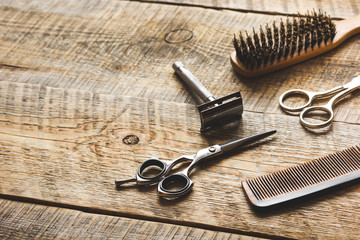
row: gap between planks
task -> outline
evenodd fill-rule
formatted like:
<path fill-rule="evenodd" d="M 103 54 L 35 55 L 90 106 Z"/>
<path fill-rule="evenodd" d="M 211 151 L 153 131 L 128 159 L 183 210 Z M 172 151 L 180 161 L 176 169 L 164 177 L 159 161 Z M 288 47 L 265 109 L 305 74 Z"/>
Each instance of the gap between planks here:
<path fill-rule="evenodd" d="M 139 0 L 132 0 L 132 2 L 149 3 L 153 4 L 170 5 L 185 7 L 191 7 L 209 9 L 221 11 L 225 10 L 227 11 L 231 11 L 245 13 L 249 13 L 265 15 L 280 16 L 284 16 L 289 17 L 294 15 L 295 14 L 285 13 L 287 12 L 270 11 L 254 10 L 242 8 L 222 7 L 203 5 L 205 4 L 187 3 L 169 2 L 163 1 L 159 1 L 145 0 L 147 1 Z M 331 17 L 331 19 L 336 20 L 343 20 L 346 18 L 338 17 Z M 301 16 L 307 16 L 304 14 L 299 14 Z M 299 15 L 297 14 L 296 14 L 297 17 Z"/>
<path fill-rule="evenodd" d="M 241 231 L 229 228 L 225 228 L 211 225 L 183 221 L 179 221 L 160 218 L 141 215 L 135 214 L 130 214 L 122 213 L 115 211 L 93 208 L 76 205 L 68 204 L 37 199 L 17 196 L 2 194 L 0 192 L 0 200 L 2 199 L 24 203 L 35 204 L 43 206 L 54 207 L 65 209 L 80 211 L 86 213 L 103 215 L 116 217 L 120 217 L 139 220 L 152 222 L 157 223 L 171 224 L 185 227 L 189 227 L 196 228 L 204 230 L 215 231 L 232 234 L 237 234 L 250 237 L 262 238 L 275 239 L 289 239 L 282 236 L 270 235 L 258 232 L 249 232 Z"/>

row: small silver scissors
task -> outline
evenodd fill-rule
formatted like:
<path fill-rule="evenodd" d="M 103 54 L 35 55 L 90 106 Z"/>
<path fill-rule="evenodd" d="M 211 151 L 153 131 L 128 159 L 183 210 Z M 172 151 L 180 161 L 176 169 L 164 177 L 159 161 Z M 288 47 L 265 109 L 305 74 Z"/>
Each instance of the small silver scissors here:
<path fill-rule="evenodd" d="M 335 104 L 343 99 L 347 95 L 353 91 L 360 88 L 360 76 L 358 76 L 354 78 L 353 77 L 352 81 L 342 86 L 339 86 L 324 92 L 313 92 L 300 89 L 293 89 L 285 92 L 280 96 L 279 101 L 280 106 L 287 111 L 292 112 L 301 111 L 300 116 L 300 122 L 303 126 L 311 128 L 318 128 L 327 126 L 331 124 L 334 118 L 334 113 L 333 108 Z M 298 94 L 306 96 L 308 99 L 307 103 L 301 106 L 297 107 L 290 107 L 284 104 L 284 100 L 290 96 L 291 95 Z M 318 124 L 314 123 L 310 123 L 304 120 L 304 116 L 308 116 L 309 113 L 317 110 L 328 113 L 328 118 L 324 121 Z M 330 97 L 335 94 L 325 105 L 309 107 L 315 99 L 322 99 Z"/>
<path fill-rule="evenodd" d="M 245 137 L 218 145 L 214 145 L 200 150 L 195 154 L 191 155 L 184 155 L 172 161 L 165 161 L 155 158 L 151 158 L 142 163 L 142 164 L 138 169 L 136 176 L 134 178 L 123 180 L 115 180 L 115 185 L 118 187 L 125 183 L 134 182 L 139 185 L 150 185 L 159 182 L 158 187 L 158 194 L 163 197 L 173 198 L 181 196 L 187 193 L 191 190 L 193 183 L 189 177 L 190 173 L 200 161 L 216 156 L 222 155 L 236 149 L 243 147 L 248 144 L 267 137 L 277 132 L 274 130 L 272 131 L 266 132 Z M 183 162 L 191 162 L 191 164 L 184 170 L 169 176 L 165 177 L 174 166 Z M 149 177 L 143 175 L 145 169 L 151 167 L 157 167 L 161 169 L 157 175 Z M 175 185 L 177 190 L 173 190 Z"/>

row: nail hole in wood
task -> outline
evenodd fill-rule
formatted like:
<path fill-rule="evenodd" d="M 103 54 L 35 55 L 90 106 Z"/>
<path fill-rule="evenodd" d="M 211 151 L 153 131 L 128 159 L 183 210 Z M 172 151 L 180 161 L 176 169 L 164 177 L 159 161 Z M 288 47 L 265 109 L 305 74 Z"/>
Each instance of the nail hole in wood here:
<path fill-rule="evenodd" d="M 123 143 L 129 145 L 134 145 L 138 143 L 139 142 L 139 138 L 135 135 L 127 135 L 127 136 L 123 138 Z"/>

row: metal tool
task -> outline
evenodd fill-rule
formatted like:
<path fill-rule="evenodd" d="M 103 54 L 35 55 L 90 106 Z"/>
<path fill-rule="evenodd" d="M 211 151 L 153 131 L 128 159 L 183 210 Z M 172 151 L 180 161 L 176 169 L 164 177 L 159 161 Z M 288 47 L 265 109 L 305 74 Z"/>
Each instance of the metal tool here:
<path fill-rule="evenodd" d="M 175 71 L 181 78 L 181 79 L 206 103 L 198 106 L 198 110 L 200 114 L 201 122 L 201 127 L 200 131 L 208 130 L 217 125 L 225 124 L 240 118 L 242 114 L 243 110 L 243 105 L 241 95 L 239 91 L 234 93 L 218 99 L 215 99 L 213 95 L 195 78 L 191 72 L 186 69 L 182 63 L 177 61 L 173 64 L 173 68 Z"/>
<path fill-rule="evenodd" d="M 350 82 L 342 86 L 339 86 L 324 92 L 313 92 L 300 89 L 293 89 L 285 92 L 280 96 L 279 101 L 280 106 L 287 111 L 292 112 L 301 111 L 300 118 L 300 122 L 303 126 L 311 128 L 318 128 L 327 126 L 331 124 L 334 117 L 334 113 L 333 108 L 335 104 L 343 99 L 347 95 L 353 91 L 360 88 L 360 76 L 357 76 Z M 307 103 L 301 106 L 297 107 L 290 107 L 284 104 L 284 100 L 290 96 L 295 94 L 302 95 L 306 96 L 308 99 Z M 308 122 L 304 120 L 304 117 L 310 116 L 309 112 L 313 112 L 314 115 L 316 110 L 318 111 L 328 113 L 328 118 L 324 121 L 317 124 Z M 330 97 L 333 96 L 325 105 L 309 107 L 315 99 L 322 99 Z M 317 115 L 319 114 L 317 111 Z M 332 95 L 337 94 L 334 96 Z"/>
<path fill-rule="evenodd" d="M 190 173 L 199 162 L 211 158 L 215 156 L 219 156 L 232 151 L 243 147 L 248 144 L 263 139 L 277 132 L 274 130 L 271 131 L 245 137 L 232 141 L 218 145 L 214 145 L 200 150 L 195 154 L 191 155 L 184 155 L 177 158 L 175 160 L 167 161 L 160 160 L 156 158 L 151 158 L 145 161 L 138 169 L 136 177 L 124 180 L 115 180 L 115 185 L 118 187 L 125 183 L 134 182 L 139 185 L 150 185 L 159 182 L 158 187 L 158 194 L 163 197 L 168 197 L 172 198 L 181 196 L 189 192 L 193 186 L 193 183 L 189 177 Z M 191 162 L 191 164 L 184 170 L 166 177 L 172 168 L 179 164 L 184 162 Z M 160 172 L 152 176 L 145 176 L 146 169 L 150 169 L 154 167 L 161 168 Z M 173 189 L 175 185 L 176 189 Z"/>

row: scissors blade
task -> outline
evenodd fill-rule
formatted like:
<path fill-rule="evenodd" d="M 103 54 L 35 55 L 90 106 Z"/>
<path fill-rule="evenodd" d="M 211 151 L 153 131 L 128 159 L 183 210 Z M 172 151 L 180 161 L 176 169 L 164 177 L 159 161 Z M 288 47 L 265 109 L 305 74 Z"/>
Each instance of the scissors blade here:
<path fill-rule="evenodd" d="M 260 140 L 276 133 L 276 130 L 271 130 L 273 131 L 270 131 L 258 134 L 252 135 L 234 140 L 226 143 L 220 144 L 221 149 L 224 153 L 229 152 L 237 148 L 243 147 L 246 145 L 256 141 Z"/>
<path fill-rule="evenodd" d="M 355 88 L 360 87 L 360 75 L 352 79 L 352 81 L 344 85 L 345 88 Z"/>

